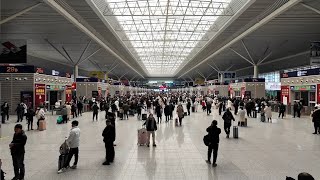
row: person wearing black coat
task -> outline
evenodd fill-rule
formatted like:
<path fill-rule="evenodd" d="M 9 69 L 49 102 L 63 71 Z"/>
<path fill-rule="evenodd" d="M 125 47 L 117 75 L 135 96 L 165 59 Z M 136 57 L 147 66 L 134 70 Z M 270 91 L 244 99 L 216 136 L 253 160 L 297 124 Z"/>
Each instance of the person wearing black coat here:
<path fill-rule="evenodd" d="M 20 104 L 18 104 L 16 110 L 15 110 L 17 114 L 17 122 L 20 122 L 21 121 L 22 123 L 24 111 L 24 107 Z"/>
<path fill-rule="evenodd" d="M 82 116 L 83 108 L 83 103 L 80 101 L 78 101 L 77 106 L 78 111 L 78 115 Z"/>
<path fill-rule="evenodd" d="M 77 108 L 75 103 L 72 103 L 71 107 L 71 111 L 73 118 L 77 117 Z"/>
<path fill-rule="evenodd" d="M 164 109 L 164 113 L 166 118 L 166 122 L 169 122 L 169 116 L 171 115 L 172 111 L 169 105 L 166 105 Z"/>
<path fill-rule="evenodd" d="M 314 112 L 312 114 L 312 121 L 314 124 L 314 128 L 315 130 L 313 134 L 317 134 L 318 132 L 320 135 L 320 108 L 319 110 L 317 106 L 316 105 Z"/>
<path fill-rule="evenodd" d="M 170 109 L 170 120 L 172 120 L 173 116 L 174 108 L 175 110 L 175 106 L 172 101 L 169 105 Z"/>
<path fill-rule="evenodd" d="M 26 117 L 26 118 L 28 126 L 28 132 L 30 130 L 30 126 L 32 131 L 33 129 L 33 117 L 35 116 L 35 112 L 34 111 L 30 106 L 27 112 Z"/>
<path fill-rule="evenodd" d="M 187 106 L 186 104 L 188 115 L 190 115 L 191 103 L 189 98 L 187 101 Z"/>
<path fill-rule="evenodd" d="M 102 134 L 104 143 L 105 143 L 106 154 L 105 161 L 103 164 L 104 165 L 110 165 L 114 160 L 115 153 L 114 149 L 114 145 L 113 144 L 115 140 L 115 129 L 113 125 L 112 125 L 110 120 L 107 120 L 106 123 L 107 125 L 104 130 Z"/>
<path fill-rule="evenodd" d="M 23 130 L 22 129 L 22 125 L 20 124 L 16 124 L 14 129 L 15 133 L 12 141 L 9 145 L 11 152 L 12 160 L 14 168 L 14 172 L 15 176 L 13 179 L 18 180 L 24 179 L 25 171 L 24 159 L 25 151 L 25 145 L 27 141 L 27 137 Z"/>
<path fill-rule="evenodd" d="M 153 118 L 153 114 L 149 114 L 149 116 L 144 124 L 146 127 L 146 128 L 148 135 L 148 140 L 147 145 L 149 148 L 150 142 L 150 135 L 152 135 L 153 141 L 153 146 L 156 147 L 155 138 L 155 132 L 157 129 L 157 124 L 154 117 Z"/>
<path fill-rule="evenodd" d="M 282 116 L 282 120 L 283 119 L 285 111 L 286 111 L 286 108 L 284 104 L 282 102 L 279 107 L 279 117 L 278 115 L 279 119 L 281 115 Z"/>
<path fill-rule="evenodd" d="M 92 107 L 93 113 L 93 122 L 95 117 L 96 117 L 96 121 L 98 121 L 98 117 L 99 107 L 97 104 L 98 103 L 94 103 Z"/>
<path fill-rule="evenodd" d="M 161 123 L 162 119 L 161 105 L 160 107 L 159 103 L 157 103 L 155 109 L 155 111 L 157 115 L 158 123 Z"/>
<path fill-rule="evenodd" d="M 229 138 L 231 125 L 232 125 L 232 120 L 235 121 L 235 119 L 230 111 L 230 109 L 226 109 L 226 111 L 223 116 L 222 118 L 224 121 L 224 129 L 227 135 L 227 138 Z"/>
<path fill-rule="evenodd" d="M 211 155 L 213 152 L 213 159 L 212 164 L 215 168 L 217 166 L 216 162 L 218 153 L 219 143 L 219 136 L 221 133 L 221 129 L 217 127 L 217 123 L 218 124 L 216 120 L 213 120 L 211 126 L 209 126 L 206 130 L 208 133 L 210 138 L 210 142 L 208 146 L 208 158 L 206 162 L 209 164 L 211 164 Z"/>

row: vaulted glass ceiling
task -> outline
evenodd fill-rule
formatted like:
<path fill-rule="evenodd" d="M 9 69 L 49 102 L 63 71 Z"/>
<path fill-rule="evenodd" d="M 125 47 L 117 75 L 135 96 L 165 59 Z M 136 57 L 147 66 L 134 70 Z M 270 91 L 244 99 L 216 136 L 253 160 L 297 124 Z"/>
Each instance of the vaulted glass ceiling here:
<path fill-rule="evenodd" d="M 145 68 L 148 72 L 150 76 L 173 76 L 180 66 L 188 61 L 192 58 L 192 54 L 196 54 L 210 39 L 207 32 L 216 32 L 220 29 L 217 20 L 224 19 L 224 23 L 230 18 L 224 18 L 233 16 L 235 13 L 230 6 L 231 0 L 104 0 L 108 3 L 103 12 L 104 17 L 115 17 L 119 25 L 113 25 L 113 27 L 121 39 L 126 44 L 130 44 L 128 48 L 136 58 Z M 239 1 L 246 2 L 243 0 L 234 0 Z M 125 36 L 120 36 L 122 32 Z"/>

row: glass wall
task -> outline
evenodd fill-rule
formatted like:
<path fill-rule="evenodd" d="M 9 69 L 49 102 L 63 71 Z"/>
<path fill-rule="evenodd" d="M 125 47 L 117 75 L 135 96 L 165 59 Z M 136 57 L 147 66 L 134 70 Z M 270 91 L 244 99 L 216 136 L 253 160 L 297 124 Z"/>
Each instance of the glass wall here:
<path fill-rule="evenodd" d="M 280 82 L 280 72 L 278 71 L 274 72 L 267 73 L 261 74 L 259 74 L 259 78 L 265 78 L 265 82 Z"/>

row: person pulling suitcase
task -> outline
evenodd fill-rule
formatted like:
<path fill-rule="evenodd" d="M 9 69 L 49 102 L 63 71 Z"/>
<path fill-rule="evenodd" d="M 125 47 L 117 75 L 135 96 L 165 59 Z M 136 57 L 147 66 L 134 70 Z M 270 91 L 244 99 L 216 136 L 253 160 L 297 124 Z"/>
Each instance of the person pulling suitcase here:
<path fill-rule="evenodd" d="M 227 135 L 226 138 L 229 138 L 231 125 L 232 125 L 232 120 L 235 121 L 235 119 L 230 111 L 229 107 L 224 114 L 222 118 L 224 121 L 224 129 Z"/>
<path fill-rule="evenodd" d="M 75 158 L 73 166 L 70 167 L 72 169 L 76 169 L 77 167 L 79 150 L 80 134 L 80 130 L 78 126 L 79 122 L 75 120 L 71 122 L 72 128 L 67 139 L 66 138 L 66 142 L 70 148 L 68 155 L 68 158 L 66 162 L 62 168 L 58 171 L 58 174 L 65 172 L 69 167 L 69 164 L 74 154 Z"/>

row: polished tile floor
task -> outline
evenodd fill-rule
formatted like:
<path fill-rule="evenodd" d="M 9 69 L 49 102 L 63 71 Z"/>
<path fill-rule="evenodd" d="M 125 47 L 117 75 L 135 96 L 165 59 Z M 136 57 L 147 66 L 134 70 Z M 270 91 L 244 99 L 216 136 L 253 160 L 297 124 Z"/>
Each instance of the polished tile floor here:
<path fill-rule="evenodd" d="M 179 179 L 202 180 L 281 180 L 288 176 L 296 177 L 299 172 L 305 171 L 311 173 L 316 179 L 320 179 L 320 135 L 312 135 L 313 127 L 309 117 L 294 119 L 288 116 L 274 124 L 262 123 L 257 119 L 248 118 L 248 127 L 239 127 L 239 139 L 226 139 L 224 131 L 220 136 L 221 140 L 217 165 L 216 169 L 205 163 L 207 150 L 202 141 L 206 129 L 215 118 L 222 129 L 223 122 L 215 109 L 212 115 L 208 116 L 201 111 L 194 113 L 184 119 L 182 127 L 175 127 L 172 120 L 168 123 L 162 122 L 156 134 L 157 148 L 150 148 L 137 146 L 137 129 L 142 126 L 142 122 L 137 120 L 136 117 L 130 117 L 129 120 L 117 121 L 117 136 L 115 149 L 116 153 L 115 162 L 110 166 L 102 166 L 105 152 L 101 134 L 105 125 L 104 112 L 100 113 L 98 122 L 92 122 L 91 113 L 86 113 L 81 117 L 76 119 L 80 121 L 81 136 L 78 170 L 70 170 L 62 174 L 57 174 L 57 168 L 59 152 L 59 147 L 71 127 L 71 123 L 59 125 L 55 124 L 57 116 L 47 115 L 47 130 L 42 132 L 36 131 L 26 131 L 28 138 L 25 161 L 27 180 L 56 180 L 73 179 L 77 180 L 128 179 L 138 180 L 147 179 Z M 13 178 L 13 169 L 8 145 L 11 141 L 15 118 L 11 123 L 2 125 L 2 137 L 0 141 L 0 157 L 3 163 L 3 167 L 8 179 Z"/>

